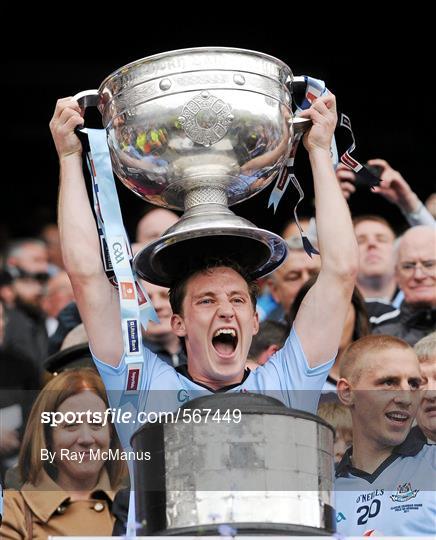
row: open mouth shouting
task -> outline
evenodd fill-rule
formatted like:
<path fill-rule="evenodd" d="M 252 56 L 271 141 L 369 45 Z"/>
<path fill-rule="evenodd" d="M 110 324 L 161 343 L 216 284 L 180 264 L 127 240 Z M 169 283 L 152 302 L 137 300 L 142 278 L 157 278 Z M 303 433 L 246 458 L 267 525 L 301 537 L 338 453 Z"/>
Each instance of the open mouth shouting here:
<path fill-rule="evenodd" d="M 238 336 L 237 331 L 233 328 L 224 327 L 217 330 L 215 332 L 212 339 L 212 345 L 214 349 L 219 356 L 223 358 L 232 358 L 236 349 L 238 342 Z"/>

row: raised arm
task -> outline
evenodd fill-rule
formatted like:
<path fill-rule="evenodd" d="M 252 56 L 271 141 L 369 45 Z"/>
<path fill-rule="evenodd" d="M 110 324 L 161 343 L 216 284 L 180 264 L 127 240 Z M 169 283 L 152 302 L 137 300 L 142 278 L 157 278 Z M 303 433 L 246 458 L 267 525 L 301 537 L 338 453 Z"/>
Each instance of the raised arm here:
<path fill-rule="evenodd" d="M 316 218 L 319 248 L 321 257 L 321 270 L 317 280 L 305 297 L 295 318 L 295 327 L 310 367 L 315 367 L 334 357 L 338 350 L 345 320 L 350 304 L 358 267 L 358 250 L 349 210 L 336 178 L 330 155 L 330 144 L 336 124 L 336 110 L 335 97 L 331 94 L 316 100 L 310 108 L 302 113 L 302 117 L 311 118 L 313 125 L 303 141 L 308 151 L 314 180 L 315 194 Z"/>
<path fill-rule="evenodd" d="M 80 107 L 72 97 L 58 100 L 50 125 L 51 132 L 59 158 L 60 168 L 60 184 L 58 204 L 58 218 L 63 257 L 66 270 L 70 278 L 79 310 L 87 332 L 93 353 L 102 361 L 117 367 L 123 352 L 123 345 L 120 322 L 120 312 L 117 292 L 109 282 L 105 274 L 100 254 L 99 240 L 95 220 L 91 208 L 82 171 L 82 145 L 73 130 L 83 123 Z"/>
<path fill-rule="evenodd" d="M 409 184 L 403 177 L 400 172 L 393 169 L 388 162 L 382 159 L 371 159 L 368 163 L 382 168 L 381 179 L 380 185 L 374 188 L 374 192 L 381 195 L 400 209 L 411 227 L 419 225 L 424 225 L 435 226 L 435 221 L 433 217 L 420 200 Z"/>

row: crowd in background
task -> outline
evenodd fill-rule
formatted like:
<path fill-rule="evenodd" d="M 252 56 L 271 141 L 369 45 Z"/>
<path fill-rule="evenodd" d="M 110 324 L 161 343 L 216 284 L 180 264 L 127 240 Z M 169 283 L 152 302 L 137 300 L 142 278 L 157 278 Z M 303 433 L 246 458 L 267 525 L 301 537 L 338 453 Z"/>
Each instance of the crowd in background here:
<path fill-rule="evenodd" d="M 107 407 L 104 389 L 93 370 L 85 331 L 76 305 L 70 281 L 64 269 L 57 226 L 50 222 L 40 231 L 35 231 L 35 237 L 12 239 L 1 256 L 0 285 L 0 465 L 1 483 L 7 487 L 19 487 L 28 480 L 36 480 L 39 466 L 32 451 L 35 444 L 57 444 L 49 433 L 41 433 L 36 418 L 40 410 L 54 410 L 76 406 L 74 398 L 92 388 L 91 408 Z M 418 357 L 422 358 L 423 379 L 428 381 L 436 362 L 436 203 L 436 194 L 421 202 L 405 179 L 384 160 L 372 160 L 372 164 L 379 167 L 381 185 L 374 189 L 374 197 L 383 196 L 403 211 L 405 231 L 399 238 L 389 222 L 389 216 L 365 214 L 354 217 L 354 228 L 359 248 L 359 271 L 337 357 L 324 388 L 318 414 L 336 428 L 334 461 L 340 461 L 353 436 L 349 412 L 336 398 L 336 384 L 340 376 L 342 356 L 352 342 L 372 334 L 399 337 L 417 348 Z M 273 354 L 281 348 L 289 333 L 296 313 L 307 291 L 316 279 L 320 266 L 319 257 L 306 255 L 296 223 L 288 222 L 282 233 L 288 244 L 289 256 L 283 265 L 261 281 L 261 295 L 258 302 L 258 311 L 261 322 L 259 333 L 254 337 L 246 367 L 253 370 L 266 363 Z M 92 500 L 90 514 L 83 520 L 96 526 L 86 534 L 111 534 L 114 517 L 110 511 L 115 491 L 123 484 L 123 470 L 110 470 L 103 463 L 99 470 L 80 471 L 58 469 L 57 483 L 68 493 L 79 491 L 77 483 L 89 482 L 86 498 Z M 151 323 L 144 336 L 145 345 L 171 366 L 176 367 L 187 362 L 183 345 L 170 328 L 171 309 L 166 288 L 143 282 L 159 317 L 161 324 Z M 133 252 L 157 238 L 179 219 L 177 215 L 165 209 L 150 209 L 138 223 Z M 26 513 L 27 504 L 38 516 L 40 521 L 49 520 L 50 511 L 62 516 L 65 499 L 51 501 L 49 508 L 35 498 L 16 510 L 20 516 Z M 350 198 L 355 190 L 355 174 L 340 166 L 336 173 L 346 199 Z M 97 437 L 102 449 L 118 443 L 115 434 L 108 429 L 103 433 L 62 434 L 66 437 Z M 427 440 L 436 442 L 436 432 L 423 411 L 418 416 L 419 428 Z M 311 215 L 301 221 L 312 243 L 316 246 L 316 223 Z M 57 528 L 45 529 L 45 534 L 70 534 L 69 522 L 65 521 Z M 429 389 L 423 405 L 436 407 L 436 391 Z M 419 343 L 431 343 L 434 356 L 420 354 Z M 52 483 L 51 470 L 44 470 L 43 482 Z M 84 515 L 79 496 L 76 505 L 77 515 Z M 56 403 L 48 398 L 50 392 L 61 394 Z M 26 523 L 22 522 L 22 537 L 26 537 Z"/>

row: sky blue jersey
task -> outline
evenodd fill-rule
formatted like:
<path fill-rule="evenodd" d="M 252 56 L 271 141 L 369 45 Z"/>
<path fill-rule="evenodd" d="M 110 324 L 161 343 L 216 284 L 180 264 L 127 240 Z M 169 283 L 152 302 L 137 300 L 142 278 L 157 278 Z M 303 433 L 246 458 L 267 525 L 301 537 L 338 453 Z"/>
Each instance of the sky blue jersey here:
<path fill-rule="evenodd" d="M 140 426 L 136 420 L 137 409 L 148 413 L 155 412 L 174 411 L 192 399 L 209 395 L 213 395 L 213 391 L 193 381 L 183 369 L 178 371 L 161 360 L 153 353 L 144 348 L 144 365 L 140 391 L 136 404 L 124 394 L 126 371 L 126 363 L 122 360 L 116 368 L 102 362 L 93 356 L 95 362 L 106 388 L 110 406 L 119 410 L 132 413 L 130 422 L 115 422 L 121 442 L 126 449 L 130 446 L 130 437 Z M 283 347 L 269 359 L 267 363 L 252 372 L 247 371 L 243 381 L 239 384 L 228 386 L 226 392 L 248 392 L 259 393 L 276 398 L 289 407 L 316 413 L 318 402 L 322 388 L 335 359 L 314 368 L 309 367 L 296 332 L 293 328 Z"/>
<path fill-rule="evenodd" d="M 143 353 L 144 365 L 139 394 L 135 400 L 124 392 L 127 367 L 124 358 L 116 368 L 102 362 L 93 355 L 94 361 L 105 385 L 110 406 L 120 412 L 131 416 L 129 421 L 114 421 L 121 443 L 126 450 L 131 450 L 130 438 L 147 417 L 138 418 L 138 412 L 143 413 L 173 412 L 194 398 L 215 394 L 214 390 L 208 389 L 192 380 L 184 367 L 174 368 L 164 362 L 155 354 L 144 348 Z M 220 390 L 228 392 L 247 392 L 260 393 L 277 399 L 289 407 L 315 413 L 323 385 L 334 362 L 334 358 L 327 362 L 314 368 L 309 367 L 299 339 L 293 328 L 283 347 L 269 359 L 267 363 L 252 372 L 246 370 L 242 383 L 229 386 Z M 133 535 L 135 520 L 134 493 L 132 490 L 130 498 L 128 524 L 128 531 Z M 133 486 L 133 462 L 128 462 L 131 482 Z"/>
<path fill-rule="evenodd" d="M 337 530 L 341 535 L 348 536 L 376 535 L 381 536 L 418 536 L 425 535 L 433 538 L 436 534 L 436 445 L 429 445 L 413 436 L 407 438 L 403 444 L 396 447 L 388 458 L 371 474 L 353 468 L 351 462 L 352 449 L 347 450 L 336 471 L 335 491 Z"/>

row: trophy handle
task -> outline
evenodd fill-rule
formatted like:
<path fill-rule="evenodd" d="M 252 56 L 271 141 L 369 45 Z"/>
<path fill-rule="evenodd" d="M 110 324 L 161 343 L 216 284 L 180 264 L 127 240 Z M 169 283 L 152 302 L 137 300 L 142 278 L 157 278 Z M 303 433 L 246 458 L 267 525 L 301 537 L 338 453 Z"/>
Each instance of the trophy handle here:
<path fill-rule="evenodd" d="M 298 117 L 295 117 L 292 122 L 293 126 L 294 134 L 303 133 L 309 130 L 312 125 L 312 121 L 309 119 L 302 118 Z"/>
<path fill-rule="evenodd" d="M 89 90 L 82 91 L 74 95 L 73 97 L 78 103 L 81 109 L 84 111 L 89 107 L 97 107 L 99 96 L 98 89 L 93 89 Z M 82 126 L 78 126 L 75 130 L 76 133 L 81 133 L 87 135 L 87 129 L 83 124 Z"/>
<path fill-rule="evenodd" d="M 305 95 L 307 84 L 305 76 L 295 76 L 292 81 L 287 81 L 286 85 L 289 91 L 293 97 L 297 96 L 297 102 Z M 312 125 L 312 121 L 309 119 L 294 117 L 293 122 L 294 134 L 303 133 L 309 129 Z"/>

